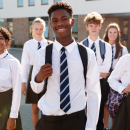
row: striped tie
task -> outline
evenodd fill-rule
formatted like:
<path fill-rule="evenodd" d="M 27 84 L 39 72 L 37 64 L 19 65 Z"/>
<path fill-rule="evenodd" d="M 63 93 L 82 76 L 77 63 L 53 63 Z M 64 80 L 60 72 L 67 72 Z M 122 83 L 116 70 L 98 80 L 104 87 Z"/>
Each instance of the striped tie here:
<path fill-rule="evenodd" d="M 38 44 L 38 51 L 41 47 L 41 45 L 39 41 Z"/>
<path fill-rule="evenodd" d="M 113 51 L 114 46 L 110 46 L 112 47 L 112 59 L 110 71 L 112 69 L 113 65 L 114 53 L 114 49 Z"/>
<path fill-rule="evenodd" d="M 70 98 L 69 87 L 69 83 L 68 68 L 67 61 L 67 57 L 65 53 L 65 47 L 62 47 L 61 49 L 60 64 L 60 107 L 65 113 L 71 108 L 70 103 Z"/>
<path fill-rule="evenodd" d="M 91 48 L 94 52 L 96 57 L 96 51 L 95 42 L 94 42 L 91 47 Z"/>

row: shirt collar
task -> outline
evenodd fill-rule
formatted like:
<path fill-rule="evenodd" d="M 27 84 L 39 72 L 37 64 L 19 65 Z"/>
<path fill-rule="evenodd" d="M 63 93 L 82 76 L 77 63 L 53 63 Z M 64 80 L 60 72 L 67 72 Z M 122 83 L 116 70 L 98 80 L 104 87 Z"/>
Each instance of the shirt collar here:
<path fill-rule="evenodd" d="M 33 39 L 35 43 L 39 43 L 38 42 L 42 43 L 46 42 L 47 44 L 47 40 L 45 38 L 40 41 L 37 41 L 34 37 Z"/>
<path fill-rule="evenodd" d="M 4 58 L 8 53 L 8 51 L 6 49 L 5 52 L 0 55 L 0 59 Z"/>
<path fill-rule="evenodd" d="M 99 38 L 95 41 L 92 41 L 88 35 L 88 39 L 90 46 L 95 42 L 95 45 L 99 43 L 100 38 L 98 37 Z"/>
<path fill-rule="evenodd" d="M 71 52 L 77 44 L 75 41 L 74 37 L 73 39 L 73 42 L 67 46 L 65 47 L 68 53 L 72 53 Z M 55 46 L 57 51 L 60 52 L 61 48 L 64 47 L 62 44 L 60 44 L 55 38 L 54 45 Z"/>

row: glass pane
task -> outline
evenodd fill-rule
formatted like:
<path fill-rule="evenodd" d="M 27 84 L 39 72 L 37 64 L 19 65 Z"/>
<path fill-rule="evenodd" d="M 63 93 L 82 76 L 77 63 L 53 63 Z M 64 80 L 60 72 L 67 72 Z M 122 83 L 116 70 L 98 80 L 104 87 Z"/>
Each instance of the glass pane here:
<path fill-rule="evenodd" d="M 0 19 L 0 26 L 4 27 L 4 19 Z"/>
<path fill-rule="evenodd" d="M 46 29 L 44 33 L 44 37 L 47 38 L 48 38 L 48 32 L 49 30 L 48 25 L 48 21 L 45 21 L 46 25 Z"/>
<path fill-rule="evenodd" d="M 8 26 L 13 26 L 13 22 L 8 22 Z"/>
<path fill-rule="evenodd" d="M 42 0 L 42 4 L 48 4 L 48 0 Z"/>
<path fill-rule="evenodd" d="M 53 38 L 55 38 L 56 37 L 54 31 L 53 34 Z"/>
<path fill-rule="evenodd" d="M 62 0 L 54 0 L 54 2 L 60 1 Z"/>
<path fill-rule="evenodd" d="M 124 20 L 123 26 L 124 24 L 124 26 L 128 26 L 129 22 L 128 20 Z"/>
<path fill-rule="evenodd" d="M 75 23 L 73 27 L 72 32 L 78 32 L 78 16 L 76 15 L 72 17 L 75 19 Z"/>
<path fill-rule="evenodd" d="M 72 35 L 77 41 L 78 37 L 78 32 L 72 32 Z"/>
<path fill-rule="evenodd" d="M 127 39 L 128 37 L 128 27 L 124 27 L 123 30 L 123 39 Z"/>
<path fill-rule="evenodd" d="M 29 24 L 29 36 L 31 39 L 32 35 L 32 21 L 30 21 Z"/>
<path fill-rule="evenodd" d="M 35 5 L 35 0 L 29 0 L 29 5 Z"/>
<path fill-rule="evenodd" d="M 0 0 L 0 7 L 2 10 L 3 6 L 3 0 Z"/>
<path fill-rule="evenodd" d="M 18 0 L 18 6 L 23 6 L 23 0 Z"/>

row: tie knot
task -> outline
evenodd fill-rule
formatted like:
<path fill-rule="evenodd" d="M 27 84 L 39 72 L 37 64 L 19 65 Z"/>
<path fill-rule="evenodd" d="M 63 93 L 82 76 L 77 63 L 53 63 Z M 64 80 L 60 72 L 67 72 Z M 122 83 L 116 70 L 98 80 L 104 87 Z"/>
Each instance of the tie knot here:
<path fill-rule="evenodd" d="M 62 47 L 61 50 L 63 52 L 65 52 L 65 47 Z"/>
<path fill-rule="evenodd" d="M 112 47 L 111 45 L 112 49 L 114 48 L 113 44 Z"/>
<path fill-rule="evenodd" d="M 40 45 L 40 42 L 38 42 L 38 45 Z"/>

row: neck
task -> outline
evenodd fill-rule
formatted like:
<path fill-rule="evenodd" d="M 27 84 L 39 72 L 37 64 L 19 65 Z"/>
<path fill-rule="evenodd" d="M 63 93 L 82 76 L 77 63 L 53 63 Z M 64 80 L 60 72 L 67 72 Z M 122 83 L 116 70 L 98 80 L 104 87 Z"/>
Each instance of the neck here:
<path fill-rule="evenodd" d="M 56 37 L 56 40 L 61 44 L 64 46 L 66 46 L 72 43 L 73 41 L 73 39 L 71 35 L 65 38 L 60 38 Z"/>
<path fill-rule="evenodd" d="M 92 41 L 96 41 L 98 38 L 98 36 L 89 36 L 89 37 Z"/>
<path fill-rule="evenodd" d="M 0 53 L 0 55 L 4 53 L 5 51 L 6 50 L 1 50 Z"/>
<path fill-rule="evenodd" d="M 110 46 L 111 45 L 114 45 L 115 43 L 115 41 L 109 41 Z"/>
<path fill-rule="evenodd" d="M 44 36 L 39 36 L 41 37 L 36 37 L 34 38 L 38 41 L 40 41 L 44 39 Z"/>

